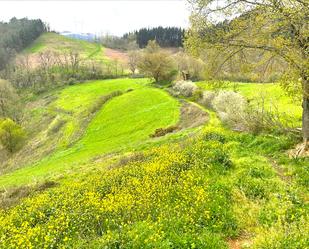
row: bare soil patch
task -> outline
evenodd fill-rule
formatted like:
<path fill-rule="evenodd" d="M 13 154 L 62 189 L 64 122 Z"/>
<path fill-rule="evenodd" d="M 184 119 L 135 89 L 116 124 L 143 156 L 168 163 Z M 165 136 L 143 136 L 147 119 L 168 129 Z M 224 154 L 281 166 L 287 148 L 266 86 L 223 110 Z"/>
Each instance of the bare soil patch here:
<path fill-rule="evenodd" d="M 123 51 L 107 48 L 104 49 L 105 56 L 106 56 L 111 59 L 116 60 L 118 60 L 124 63 L 128 62 L 128 57 L 127 53 L 123 52 Z"/>
<path fill-rule="evenodd" d="M 199 126 L 209 121 L 209 117 L 208 113 L 204 111 L 199 107 L 198 106 L 193 104 L 194 103 L 183 102 L 183 104 L 181 108 L 181 115 L 180 120 L 178 125 L 181 129 L 198 127 Z"/>

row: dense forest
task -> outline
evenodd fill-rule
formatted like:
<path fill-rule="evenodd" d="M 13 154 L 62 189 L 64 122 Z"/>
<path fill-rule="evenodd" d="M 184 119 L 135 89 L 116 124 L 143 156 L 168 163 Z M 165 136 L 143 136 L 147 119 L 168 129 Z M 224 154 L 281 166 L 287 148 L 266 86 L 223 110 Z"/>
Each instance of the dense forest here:
<path fill-rule="evenodd" d="M 107 47 L 115 49 L 128 50 L 133 50 L 139 48 L 145 48 L 149 41 L 155 40 L 159 46 L 164 48 L 169 47 L 183 47 L 183 42 L 184 38 L 185 30 L 177 27 L 169 27 L 165 28 L 160 26 L 155 28 L 144 28 L 131 32 L 125 34 L 121 37 L 110 35 L 108 34 L 97 39 L 97 43 L 98 42 Z"/>
<path fill-rule="evenodd" d="M 1 32 L 0 40 L 0 70 L 4 68 L 8 61 L 13 57 L 15 53 L 20 51 L 30 44 L 39 36 L 48 29 L 46 25 L 39 19 L 35 20 L 30 20 L 26 18 L 20 19 L 13 18 L 8 22 L 0 22 L 0 34 Z"/>
<path fill-rule="evenodd" d="M 162 47 L 182 47 L 183 45 L 184 31 L 185 30 L 177 27 L 170 27 L 164 28 L 160 26 L 161 27 L 151 28 L 143 28 L 137 31 L 133 32 L 136 38 L 136 41 L 139 47 L 142 48 L 146 47 L 149 41 L 152 40 L 156 40 L 157 43 Z M 131 34 L 125 34 L 124 37 L 125 38 Z"/>

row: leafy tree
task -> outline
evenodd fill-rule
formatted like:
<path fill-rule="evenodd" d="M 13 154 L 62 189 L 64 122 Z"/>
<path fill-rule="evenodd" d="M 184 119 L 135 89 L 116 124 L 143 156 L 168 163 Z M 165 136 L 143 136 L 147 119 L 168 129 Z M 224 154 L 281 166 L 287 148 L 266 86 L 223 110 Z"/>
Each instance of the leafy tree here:
<path fill-rule="evenodd" d="M 15 123 L 12 119 L 6 119 L 0 123 L 0 142 L 4 148 L 8 150 L 11 154 L 12 153 L 19 149 L 23 143 L 26 137 L 26 134 L 22 127 Z"/>
<path fill-rule="evenodd" d="M 269 0 L 227 0 L 223 1 L 207 0 L 191 0 L 194 10 L 191 19 L 191 26 L 187 34 L 186 45 L 189 50 L 193 53 L 199 54 L 204 48 L 211 48 L 228 51 L 229 55 L 225 61 L 233 60 L 233 56 L 245 51 L 252 50 L 258 50 L 283 58 L 300 80 L 294 80 L 293 84 L 301 83 L 301 89 L 303 101 L 303 128 L 302 126 L 305 149 L 308 144 L 309 136 L 309 62 L 308 58 L 309 50 L 309 31 L 308 27 L 309 15 L 309 2 L 306 0 L 291 0 L 287 1 Z"/>
<path fill-rule="evenodd" d="M 136 51 L 130 51 L 128 54 L 128 64 L 129 68 L 133 75 L 134 73 L 135 75 L 135 73 L 137 69 L 139 57 L 139 53 Z"/>
<path fill-rule="evenodd" d="M 161 49 L 158 44 L 154 41 L 150 41 L 144 51 L 141 55 L 139 60 L 138 67 L 141 73 L 143 73 L 148 76 L 154 78 L 156 82 L 160 82 L 172 79 L 177 72 L 175 64 L 169 53 Z"/>
<path fill-rule="evenodd" d="M 204 64 L 202 60 L 198 59 L 195 58 L 183 52 L 178 52 L 175 57 L 179 72 L 180 72 L 183 79 L 184 80 L 190 80 L 188 79 L 196 80 L 200 79 L 204 68 Z"/>

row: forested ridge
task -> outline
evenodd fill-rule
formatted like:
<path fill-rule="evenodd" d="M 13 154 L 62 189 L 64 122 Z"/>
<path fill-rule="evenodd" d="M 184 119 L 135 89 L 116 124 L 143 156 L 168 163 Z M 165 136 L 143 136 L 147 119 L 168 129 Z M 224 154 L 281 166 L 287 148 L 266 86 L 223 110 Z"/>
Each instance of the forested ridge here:
<path fill-rule="evenodd" d="M 165 28 L 160 26 L 161 27 L 151 28 L 143 28 L 137 31 L 133 32 L 134 36 L 136 37 L 136 41 L 139 47 L 142 48 L 146 47 L 148 43 L 150 40 L 154 40 L 162 47 L 181 47 L 183 46 L 183 42 L 184 34 L 185 30 L 177 27 L 169 27 Z M 131 34 L 124 34 L 124 38 Z"/>
<path fill-rule="evenodd" d="M 38 37 L 44 32 L 48 29 L 46 25 L 40 19 L 32 20 L 25 18 L 19 19 L 13 18 L 8 22 L 0 22 L 0 70 L 3 69 L 8 62 L 15 54 L 23 49 L 29 45 Z"/>

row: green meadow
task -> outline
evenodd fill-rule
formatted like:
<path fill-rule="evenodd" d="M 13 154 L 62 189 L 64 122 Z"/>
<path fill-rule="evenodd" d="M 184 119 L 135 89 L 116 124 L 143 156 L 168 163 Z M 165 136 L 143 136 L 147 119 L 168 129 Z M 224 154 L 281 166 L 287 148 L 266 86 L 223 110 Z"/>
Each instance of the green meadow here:
<path fill-rule="evenodd" d="M 77 142 L 69 146 L 60 146 L 54 153 L 38 162 L 33 165 L 29 165 L 1 177 L 0 182 L 0 186 L 18 185 L 29 183 L 48 176 L 61 173 L 67 169 L 71 169 L 75 165 L 79 165 L 88 161 L 99 155 L 115 152 L 133 150 L 135 145 L 140 145 L 150 139 L 150 135 L 158 128 L 166 127 L 177 123 L 179 119 L 179 103 L 162 90 L 152 88 L 147 85 L 148 80 L 142 79 L 137 80 L 133 79 L 121 79 L 117 80 L 95 81 L 69 87 L 63 90 L 58 94 L 59 98 L 49 106 L 56 107 L 58 111 L 67 122 L 63 128 L 63 136 L 61 145 L 82 127 L 78 126 L 80 120 L 87 112 L 92 103 L 98 98 L 114 91 L 123 91 L 123 94 L 115 97 L 106 103 L 95 115 L 83 132 L 83 134 Z M 130 92 L 126 92 L 129 88 Z"/>

